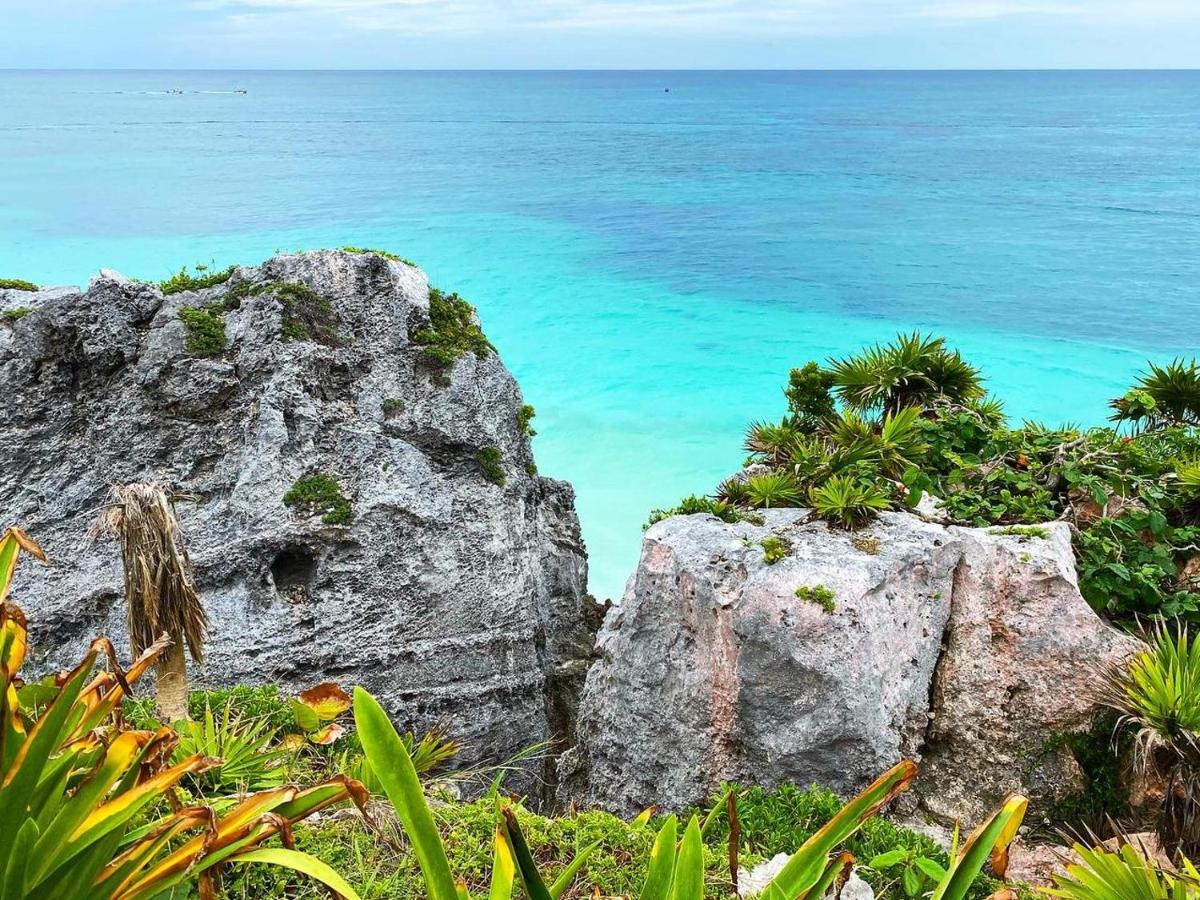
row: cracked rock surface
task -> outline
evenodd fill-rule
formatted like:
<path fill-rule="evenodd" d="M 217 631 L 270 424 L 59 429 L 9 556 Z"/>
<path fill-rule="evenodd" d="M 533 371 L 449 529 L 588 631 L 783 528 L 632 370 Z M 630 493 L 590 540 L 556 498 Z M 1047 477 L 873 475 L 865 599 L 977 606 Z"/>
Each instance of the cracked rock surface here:
<path fill-rule="evenodd" d="M 0 327 L 0 379 L 7 401 L 0 413 L 0 503 L 8 520 L 26 527 L 52 557 L 53 568 L 22 564 L 12 596 L 29 614 L 33 663 L 46 671 L 71 666 L 94 635 L 111 634 L 125 654 L 120 561 L 115 544 L 89 542 L 87 532 L 111 484 L 156 479 L 184 496 L 177 504 L 212 627 L 205 665 L 193 673 L 201 685 L 274 682 L 286 693 L 326 680 L 370 688 L 404 728 L 444 724 L 467 745 L 466 761 L 503 759 L 530 744 L 556 737 L 569 740 L 579 668 L 593 637 L 584 551 L 570 485 L 536 475 L 528 438 L 517 419 L 523 398 L 496 353 L 464 353 L 448 368 L 431 359 L 411 336 L 430 327 L 429 286 L 421 270 L 371 253 L 318 252 L 277 257 L 257 267 L 239 268 L 222 286 L 164 296 L 158 287 L 104 271 L 84 290 L 0 291 L 0 307 L 30 306 L 33 312 Z M 330 523 L 323 508 L 283 502 L 296 480 L 315 474 L 332 476 L 353 510 L 348 524 Z M 223 324 L 226 348 L 210 358 L 187 352 L 183 307 L 211 310 Z M 272 286 L 296 282 L 327 302 L 325 312 L 298 309 Z M 335 336 L 314 340 L 293 323 L 323 314 Z M 504 484 L 479 460 L 482 448 L 497 448 Z"/>

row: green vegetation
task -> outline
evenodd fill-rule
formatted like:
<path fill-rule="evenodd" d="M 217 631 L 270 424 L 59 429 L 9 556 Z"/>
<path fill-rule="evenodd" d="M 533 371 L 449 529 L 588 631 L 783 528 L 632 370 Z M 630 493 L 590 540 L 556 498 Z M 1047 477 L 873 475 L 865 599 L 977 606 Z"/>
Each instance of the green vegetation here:
<path fill-rule="evenodd" d="M 412 340 L 423 347 L 426 357 L 442 367 L 450 367 L 463 355 L 470 352 L 482 359 L 495 350 L 477 323 L 475 309 L 456 293 L 447 294 L 431 286 L 429 295 L 430 309 L 430 327 L 418 330 L 412 334 Z"/>
<path fill-rule="evenodd" d="M 1088 730 L 1065 734 L 1051 734 L 1044 748 L 1048 753 L 1064 746 L 1072 755 L 1085 776 L 1082 789 L 1059 800 L 1046 814 L 1047 821 L 1057 824 L 1064 824 L 1076 833 L 1104 833 L 1113 821 L 1118 821 L 1126 814 L 1129 804 L 1129 789 L 1122 774 L 1122 761 L 1129 749 L 1130 740 L 1118 733 L 1116 715 L 1101 716 Z"/>
<path fill-rule="evenodd" d="M 416 264 L 391 252 L 385 250 L 369 248 L 363 248 L 351 246 L 346 246 L 341 249 L 345 252 L 356 254 L 364 254 L 368 253 L 377 255 L 394 262 L 399 262 L 415 268 Z"/>
<path fill-rule="evenodd" d="M 1139 616 L 1200 618 L 1200 562 L 1200 382 L 1200 364 L 1184 360 L 1149 368 L 1132 391 L 1112 402 L 1118 428 L 1006 424 L 1001 403 L 985 394 L 981 373 L 939 339 L 915 333 L 823 365 L 812 361 L 793 371 L 785 392 L 789 411 L 780 421 L 752 423 L 745 440 L 753 475 L 730 478 L 718 488 L 715 499 L 691 497 L 671 513 L 716 512 L 705 505 L 722 502 L 721 517 L 733 522 L 749 508 L 806 507 L 838 528 L 862 529 L 882 510 L 912 508 L 925 492 L 936 497 L 949 521 L 1030 539 L 1048 536 L 1041 523 L 1061 519 L 1071 522 L 1081 590 L 1093 607 L 1115 621 L 1129 623 Z"/>
<path fill-rule="evenodd" d="M 327 474 L 318 472 L 299 478 L 285 494 L 282 502 L 288 506 L 298 506 L 314 513 L 322 513 L 322 522 L 332 525 L 348 525 L 353 516 L 351 503 L 342 493 L 340 486 L 335 478 Z"/>
<path fill-rule="evenodd" d="M 1014 525 L 1005 527 L 995 528 L 989 530 L 990 534 L 1006 536 L 1015 536 L 1019 538 L 1021 543 L 1033 539 L 1040 539 L 1044 540 L 1049 538 L 1049 532 L 1045 527 L 1039 526 L 1024 526 Z"/>
<path fill-rule="evenodd" d="M 531 438 L 536 436 L 537 432 L 532 428 L 531 423 L 536 414 L 535 408 L 531 405 L 527 404 L 523 404 L 518 411 L 517 422 L 519 431 L 525 436 Z"/>
<path fill-rule="evenodd" d="M 768 565 L 773 565 L 787 557 L 792 549 L 791 543 L 779 535 L 769 535 L 761 540 L 764 562 Z"/>
<path fill-rule="evenodd" d="M 822 583 L 812 586 L 800 586 L 795 589 L 795 596 L 801 600 L 814 603 L 821 607 L 828 614 L 834 613 L 836 608 L 834 592 Z"/>
<path fill-rule="evenodd" d="M 34 311 L 32 307 L 24 306 L 18 306 L 3 311 L 3 318 L 10 323 L 15 322 L 30 314 Z"/>
<path fill-rule="evenodd" d="M 35 292 L 39 290 L 39 285 L 22 279 L 14 279 L 0 278 L 0 290 L 4 289 L 21 291 L 26 292 Z"/>
<path fill-rule="evenodd" d="M 187 266 L 182 267 L 179 271 L 166 280 L 159 282 L 159 286 L 164 296 L 188 291 L 197 291 L 213 287 L 224 283 L 229 280 L 235 270 L 235 265 L 221 270 L 211 270 L 210 266 L 198 263 L 195 267 L 195 273 L 190 272 Z"/>
<path fill-rule="evenodd" d="M 330 300 L 299 282 L 275 282 L 261 285 L 250 292 L 254 294 L 273 294 L 281 303 L 284 309 L 281 332 L 284 341 L 312 341 L 333 347 L 339 346 L 342 342 L 337 330 L 338 320 Z"/>
<path fill-rule="evenodd" d="M 712 498 L 690 495 L 682 500 L 678 506 L 670 509 L 656 509 L 652 511 L 648 520 L 643 527 L 644 530 L 661 521 L 675 515 L 688 515 L 700 513 L 708 513 L 728 523 L 732 523 L 742 520 L 743 516 L 736 507 L 730 503 Z"/>
<path fill-rule="evenodd" d="M 500 449 L 494 446 L 486 446 L 479 449 L 476 455 L 476 460 L 485 478 L 492 483 L 502 487 L 506 484 L 506 476 L 502 464 L 503 458 Z"/>
<path fill-rule="evenodd" d="M 185 348 L 187 352 L 199 357 L 213 357 L 221 355 L 226 347 L 225 328 L 223 319 L 219 312 L 210 307 L 201 308 L 184 306 L 178 314 L 185 326 Z"/>
<path fill-rule="evenodd" d="M 384 398 L 381 404 L 381 409 L 385 416 L 389 418 L 399 413 L 403 410 L 404 406 L 403 402 L 399 398 Z"/>

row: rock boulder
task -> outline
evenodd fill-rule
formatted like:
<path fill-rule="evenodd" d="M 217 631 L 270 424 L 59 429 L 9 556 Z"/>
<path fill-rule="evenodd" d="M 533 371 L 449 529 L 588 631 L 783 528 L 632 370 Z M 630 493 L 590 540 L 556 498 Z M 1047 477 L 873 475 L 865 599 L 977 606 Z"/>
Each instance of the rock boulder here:
<path fill-rule="evenodd" d="M 45 670 L 68 666 L 95 634 L 124 635 L 120 562 L 115 545 L 90 543 L 86 535 L 112 483 L 159 479 L 183 495 L 178 506 L 212 627 L 205 667 L 195 672 L 200 684 L 271 682 L 293 691 L 327 679 L 367 686 L 405 726 L 425 727 L 444 721 L 468 746 L 467 758 L 500 759 L 534 742 L 569 735 L 578 663 L 591 646 L 584 552 L 569 484 L 538 476 L 522 422 L 520 389 L 494 352 L 464 352 L 449 366 L 435 361 L 415 338 L 431 330 L 430 289 L 421 270 L 369 253 L 320 252 L 277 257 L 256 268 L 240 268 L 222 285 L 164 296 L 158 287 L 104 271 L 87 288 L 0 295 L 0 306 L 28 305 L 33 311 L 0 327 L 0 383 L 7 399 L 0 417 L 0 508 L 41 542 L 55 566 L 22 565 L 13 594 L 31 619 L 33 659 Z M 314 474 L 331 478 L 349 503 L 348 522 L 319 506 L 283 502 L 288 491 Z M 226 345 L 207 356 L 189 350 L 185 307 L 216 317 Z"/>

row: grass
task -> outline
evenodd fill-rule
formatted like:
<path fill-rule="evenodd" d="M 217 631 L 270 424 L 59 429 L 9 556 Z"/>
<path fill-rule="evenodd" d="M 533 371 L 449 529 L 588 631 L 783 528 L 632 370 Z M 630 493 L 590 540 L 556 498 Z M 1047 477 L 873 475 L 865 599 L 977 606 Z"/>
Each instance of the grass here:
<path fill-rule="evenodd" d="M 814 603 L 821 607 L 828 614 L 833 614 L 836 608 L 834 592 L 822 583 L 814 586 L 801 586 L 795 589 L 795 596 L 801 600 Z"/>
<path fill-rule="evenodd" d="M 492 446 L 485 446 L 477 452 L 476 459 L 486 479 L 494 484 L 503 487 L 506 483 L 506 476 L 502 464 L 502 454 L 499 448 Z"/>
<path fill-rule="evenodd" d="M 341 249 L 345 252 L 355 254 L 375 254 L 391 261 L 398 262 L 415 268 L 416 264 L 413 262 L 389 251 L 372 248 L 365 248 L 350 246 L 346 246 Z"/>
<path fill-rule="evenodd" d="M 5 289 L 29 292 L 34 292 L 40 290 L 37 284 L 21 279 L 0 279 L 0 289 Z"/>
<path fill-rule="evenodd" d="M 230 279 L 236 267 L 232 266 L 225 269 L 211 271 L 209 266 L 201 264 L 196 266 L 193 274 L 186 265 L 169 278 L 158 283 L 163 295 L 169 295 L 189 291 L 197 291 L 213 287 L 224 283 Z"/>
<path fill-rule="evenodd" d="M 2 315 L 5 320 L 9 322 L 14 322 L 23 318 L 33 312 L 33 308 L 26 306 L 18 306 L 4 311 Z"/>
<path fill-rule="evenodd" d="M 284 504 L 290 507 L 299 507 L 322 513 L 322 520 L 325 524 L 336 525 L 350 524 L 353 517 L 352 503 L 343 495 L 338 480 L 327 474 L 318 472 L 299 478 L 284 495 L 283 500 Z"/>
<path fill-rule="evenodd" d="M 478 324 L 474 307 L 456 293 L 447 294 L 435 288 L 430 288 L 430 327 L 418 330 L 412 334 L 412 340 L 422 347 L 426 358 L 443 367 L 450 367 L 466 353 L 474 353 L 480 360 L 495 351 Z"/>

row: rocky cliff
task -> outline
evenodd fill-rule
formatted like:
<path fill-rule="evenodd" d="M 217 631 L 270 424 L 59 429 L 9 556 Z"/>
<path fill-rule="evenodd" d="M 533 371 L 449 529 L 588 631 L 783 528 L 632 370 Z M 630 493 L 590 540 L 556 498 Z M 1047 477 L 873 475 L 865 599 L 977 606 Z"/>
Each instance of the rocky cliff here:
<path fill-rule="evenodd" d="M 1030 529 L 972 529 L 943 526 L 909 514 L 885 513 L 869 530 L 838 532 L 800 510 L 767 510 L 759 523 L 727 524 L 708 514 L 671 517 L 646 532 L 640 563 L 620 604 L 606 616 L 580 705 L 579 744 L 562 762 L 562 798 L 628 813 L 655 802 L 675 809 L 704 801 L 721 780 L 760 785 L 817 783 L 850 794 L 903 756 L 923 762 L 916 793 L 925 812 L 943 821 L 976 821 L 1010 790 L 1025 791 L 1042 807 L 1080 787 L 1078 766 L 1053 735 L 1086 727 L 1094 713 L 1095 669 L 1130 652 L 1136 642 L 1104 624 L 1089 608 L 1077 588 L 1068 528 L 1063 522 Z"/>
<path fill-rule="evenodd" d="M 581 669 L 575 660 L 591 646 L 584 551 L 569 485 L 536 475 L 518 386 L 475 327 L 472 310 L 456 298 L 433 294 L 420 269 L 370 253 L 321 252 L 277 257 L 258 267 L 238 269 L 221 285 L 164 296 L 158 287 L 105 271 L 85 290 L 0 291 L 0 307 L 11 311 L 0 328 L 0 505 L 9 521 L 25 526 L 50 554 L 54 567 L 22 566 L 14 592 L 31 621 L 34 657 L 44 669 L 67 666 L 95 634 L 124 635 L 120 567 L 115 546 L 90 542 L 87 534 L 111 484 L 156 478 L 174 489 L 212 628 L 201 684 L 271 681 L 290 691 L 327 679 L 368 686 L 402 722 L 423 728 L 444 721 L 468 746 L 467 758 L 500 759 L 531 743 L 567 734 Z"/>

